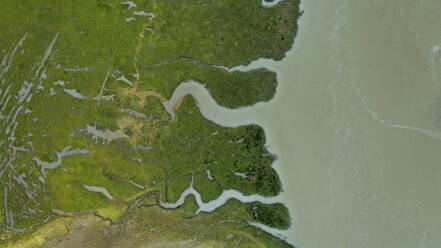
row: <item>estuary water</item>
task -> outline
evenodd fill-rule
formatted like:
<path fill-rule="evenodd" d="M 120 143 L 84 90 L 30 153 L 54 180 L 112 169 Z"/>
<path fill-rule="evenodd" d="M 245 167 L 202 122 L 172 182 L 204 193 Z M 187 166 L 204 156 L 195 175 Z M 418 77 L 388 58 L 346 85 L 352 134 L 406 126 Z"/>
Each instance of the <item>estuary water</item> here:
<path fill-rule="evenodd" d="M 265 67 L 278 72 L 279 84 L 275 98 L 269 102 L 231 111 L 218 106 L 204 89 L 191 81 L 177 88 L 177 98 L 192 92 L 204 117 L 224 126 L 232 127 L 253 123 L 260 125 L 266 130 L 268 148 L 279 157 L 274 165 L 282 179 L 284 191 L 279 198 L 289 207 L 293 224 L 288 233 L 288 241 L 296 246 L 309 248 L 324 247 L 386 247 L 414 247 L 418 248 L 441 247 L 441 17 L 441 0 L 403 0 L 399 1 L 381 0 L 302 0 L 304 14 L 300 21 L 300 29 L 293 48 L 282 62 L 260 59 L 247 66 L 240 66 L 231 70 L 249 70 L 255 68 Z M 172 98 L 168 104 L 175 105 Z"/>
<path fill-rule="evenodd" d="M 295 45 L 282 62 L 263 60 L 253 63 L 253 67 L 266 66 L 278 72 L 279 85 L 276 97 L 269 103 L 256 107 L 257 121 L 264 126 L 268 139 L 269 149 L 280 156 L 275 165 L 281 175 L 284 186 L 282 197 L 290 209 L 293 223 L 288 239 L 300 248 L 333 247 L 411 247 L 418 248 L 441 247 L 441 23 L 441 0 L 403 0 L 399 1 L 383 0 L 302 0 L 304 13 Z"/>

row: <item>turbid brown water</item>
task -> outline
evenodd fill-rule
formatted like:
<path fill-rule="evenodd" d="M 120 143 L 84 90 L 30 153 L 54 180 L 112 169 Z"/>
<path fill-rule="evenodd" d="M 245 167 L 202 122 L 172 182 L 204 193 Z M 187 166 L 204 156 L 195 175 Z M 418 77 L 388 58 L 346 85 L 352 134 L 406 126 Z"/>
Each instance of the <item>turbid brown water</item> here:
<path fill-rule="evenodd" d="M 294 225 L 290 231 L 289 239 L 300 247 L 428 247 L 441 247 L 441 52 L 441 0 L 404 0 L 400 1 L 380 0 L 331 0 L 327 1 L 303 0 L 304 13 L 299 35 L 294 48 L 282 63 L 262 62 L 258 64 L 275 68 L 279 75 L 280 84 L 276 98 L 262 109 L 260 118 L 264 124 L 271 150 L 280 156 L 276 165 L 282 177 L 285 191 L 283 197 L 290 208 Z"/>
<path fill-rule="evenodd" d="M 441 120 L 441 20 L 440 16 L 441 2 L 436 0 L 416 1 L 412 0 L 392 1 L 331 0 L 327 1 L 303 0 L 302 5 L 304 12 L 295 45 L 282 62 L 259 60 L 242 69 L 267 67 L 278 72 L 280 86 L 275 98 L 270 102 L 234 111 L 211 109 L 210 101 L 201 99 L 199 105 L 204 116 L 222 125 L 231 126 L 255 123 L 265 127 L 269 149 L 280 156 L 275 165 L 282 177 L 285 191 L 282 197 L 290 209 L 294 226 L 290 229 L 288 240 L 300 247 L 441 247 Z"/>

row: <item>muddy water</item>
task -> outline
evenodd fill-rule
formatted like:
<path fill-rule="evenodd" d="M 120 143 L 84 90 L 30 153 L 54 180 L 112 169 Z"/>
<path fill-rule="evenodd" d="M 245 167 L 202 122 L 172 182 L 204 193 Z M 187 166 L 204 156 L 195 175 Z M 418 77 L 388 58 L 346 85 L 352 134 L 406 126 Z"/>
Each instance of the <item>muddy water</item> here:
<path fill-rule="evenodd" d="M 441 2 L 437 0 L 416 1 L 412 0 L 393 1 L 379 0 L 368 1 L 354 0 L 303 0 L 302 8 L 305 12 L 301 20 L 300 30 L 294 47 L 282 62 L 259 60 L 248 66 L 235 68 L 243 71 L 264 66 L 277 71 L 280 84 L 275 98 L 270 102 L 232 111 L 218 107 L 200 86 L 195 91 L 191 83 L 182 88 L 182 92 L 193 92 L 198 99 L 198 105 L 204 117 L 224 126 L 235 126 L 253 123 L 263 126 L 267 135 L 267 146 L 280 157 L 274 165 L 281 175 L 285 191 L 281 196 L 290 209 L 294 224 L 289 231 L 289 241 L 301 247 L 440 247 L 441 243 L 441 85 L 441 20 L 440 16 Z"/>
<path fill-rule="evenodd" d="M 418 1 L 412 0 L 393 1 L 381 0 L 366 1 L 356 0 L 303 0 L 302 7 L 305 12 L 295 47 L 281 63 L 262 61 L 256 64 L 270 67 L 278 72 L 280 85 L 275 99 L 255 113 L 267 132 L 269 147 L 280 156 L 275 166 L 282 176 L 285 192 L 282 196 L 291 210 L 294 225 L 291 229 L 289 239 L 300 247 L 440 247 L 441 243 L 441 88 L 441 17 L 441 1 L 435 0 Z"/>

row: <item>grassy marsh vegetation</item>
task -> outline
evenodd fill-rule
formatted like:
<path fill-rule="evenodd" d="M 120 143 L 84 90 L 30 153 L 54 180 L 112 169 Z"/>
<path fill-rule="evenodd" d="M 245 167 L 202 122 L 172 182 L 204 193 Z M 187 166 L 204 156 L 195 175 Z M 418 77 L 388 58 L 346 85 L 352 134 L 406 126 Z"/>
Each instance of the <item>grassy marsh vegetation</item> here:
<path fill-rule="evenodd" d="M 102 215 L 116 220 L 127 202 L 146 191 L 158 191 L 163 193 L 167 201 L 174 202 L 190 183 L 191 175 L 195 175 L 195 186 L 205 202 L 216 198 L 223 189 L 236 189 L 246 194 L 277 195 L 281 189 L 279 178 L 271 165 L 274 159 L 264 146 L 265 136 L 262 128 L 252 125 L 233 129 L 220 127 L 202 118 L 191 97 L 185 98 L 177 113 L 177 119 L 169 125 L 164 125 L 170 118 L 157 98 L 150 96 L 142 99 L 134 95 L 125 96 L 120 92 L 133 87 L 140 91 L 152 90 L 168 98 L 179 83 L 187 79 L 194 79 L 206 85 L 217 102 L 222 105 L 233 108 L 270 100 L 274 95 L 277 84 L 276 73 L 263 69 L 246 72 L 229 72 L 213 65 L 231 66 L 245 64 L 262 56 L 280 60 L 293 43 L 299 14 L 298 0 L 286 0 L 274 8 L 262 8 L 260 0 L 182 1 L 135 1 L 137 8 L 130 8 L 119 1 L 89 0 L 69 1 L 35 0 L 16 1 L 4 0 L 0 12 L 0 53 L 1 71 L 6 70 L 0 81 L 1 96 L 9 86 L 10 102 L 1 104 L 0 155 L 11 160 L 13 165 L 0 175 L 0 199 L 5 198 L 3 189 L 7 188 L 7 206 L 14 214 L 14 228 L 28 228 L 26 232 L 2 232 L 0 247 L 8 241 L 11 245 L 18 239 L 26 237 L 42 224 L 53 219 L 52 208 L 68 212 L 99 210 Z M 168 232 L 158 236 L 155 240 L 178 236 L 182 230 L 189 230 L 185 237 L 189 239 L 197 233 L 190 233 L 192 225 L 218 222 L 234 213 L 237 219 L 248 218 L 274 227 L 287 228 L 289 218 L 283 206 L 246 205 L 231 200 L 227 205 L 212 213 L 192 218 L 184 229 L 173 228 Z M 57 161 L 56 152 L 68 147 L 90 150 L 90 154 L 64 157 L 60 166 L 43 175 L 34 162 L 35 157 L 47 162 Z M 105 144 L 104 140 L 77 131 L 87 125 L 95 125 L 112 131 L 121 130 L 131 137 Z M 151 226 L 162 225 L 169 220 L 167 216 L 180 219 L 194 210 L 189 200 L 185 206 L 175 212 L 154 208 L 143 209 L 139 216 L 153 216 L 157 214 L 166 219 L 150 222 Z M 265 233 L 255 236 L 260 231 L 250 227 L 244 227 L 249 238 L 243 241 L 241 248 L 259 242 L 268 247 L 285 247 L 285 243 Z M 222 243 L 226 232 L 236 232 L 238 227 L 227 223 L 217 232 L 204 232 L 204 239 Z M 101 194 L 85 190 L 84 184 L 105 187 L 116 200 L 112 202 Z M 25 81 L 32 83 L 32 97 L 29 102 L 19 102 L 21 88 Z M 6 222 L 4 204 L 0 204 L 0 230 L 5 231 L 11 223 Z M 16 122 L 10 124 L 7 115 L 16 111 L 22 105 L 24 110 L 17 115 Z M 28 34 L 12 60 L 12 51 L 21 37 Z M 134 15 L 134 11 L 152 12 L 154 17 Z M 79 99 L 70 95 L 64 90 L 74 90 L 83 96 Z M 5 131 L 16 123 L 15 138 Z M 28 191 L 20 184 L 19 175 L 30 186 Z M 99 94 L 113 96 L 113 100 L 98 99 Z M 123 109 L 142 113 L 145 117 L 134 116 Z M 134 86 L 117 80 L 122 76 L 126 77 Z M 149 148 L 145 151 L 135 148 L 138 144 Z M 14 150 L 10 147 L 22 147 L 26 152 Z M 212 173 L 214 180 L 208 179 L 207 170 Z M 242 172 L 246 178 L 235 175 Z M 239 236 L 227 243 L 233 244 Z M 48 48 L 53 41 L 53 50 Z"/>

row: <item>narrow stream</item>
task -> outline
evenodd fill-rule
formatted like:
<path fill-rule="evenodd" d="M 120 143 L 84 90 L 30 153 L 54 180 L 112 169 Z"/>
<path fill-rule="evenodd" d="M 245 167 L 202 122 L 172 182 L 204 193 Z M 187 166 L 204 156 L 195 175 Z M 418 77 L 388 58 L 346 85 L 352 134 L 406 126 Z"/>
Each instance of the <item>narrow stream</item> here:
<path fill-rule="evenodd" d="M 280 202 L 280 197 L 266 197 L 259 195 L 255 194 L 251 195 L 244 195 L 239 191 L 231 189 L 224 190 L 218 198 L 207 203 L 203 202 L 200 193 L 193 187 L 194 179 L 193 177 L 190 186 L 181 194 L 179 199 L 174 203 L 169 203 L 163 202 L 160 197 L 159 205 L 164 208 L 169 209 L 174 209 L 179 207 L 183 205 L 187 196 L 192 195 L 195 197 L 197 205 L 199 207 L 195 214 L 196 215 L 202 212 L 210 213 L 214 211 L 218 208 L 223 206 L 228 200 L 233 199 L 239 200 L 240 202 L 245 203 L 260 202 L 266 204 L 271 204 Z M 287 240 L 287 231 L 269 227 L 263 224 L 259 223 L 251 222 L 247 223 L 254 226 L 282 239 Z"/>

